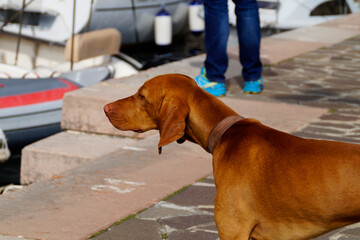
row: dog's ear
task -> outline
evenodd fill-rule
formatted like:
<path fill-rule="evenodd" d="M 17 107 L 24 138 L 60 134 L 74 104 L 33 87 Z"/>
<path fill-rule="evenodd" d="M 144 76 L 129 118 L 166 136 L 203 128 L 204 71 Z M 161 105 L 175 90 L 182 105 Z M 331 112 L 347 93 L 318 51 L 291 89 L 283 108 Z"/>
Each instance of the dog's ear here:
<path fill-rule="evenodd" d="M 189 107 L 185 104 L 179 100 L 173 97 L 173 98 L 163 100 L 158 116 L 158 128 L 160 132 L 160 140 L 158 145 L 159 153 L 160 155 L 162 146 L 169 144 L 183 137 L 185 133 L 186 125 L 186 120 L 189 113 Z"/>

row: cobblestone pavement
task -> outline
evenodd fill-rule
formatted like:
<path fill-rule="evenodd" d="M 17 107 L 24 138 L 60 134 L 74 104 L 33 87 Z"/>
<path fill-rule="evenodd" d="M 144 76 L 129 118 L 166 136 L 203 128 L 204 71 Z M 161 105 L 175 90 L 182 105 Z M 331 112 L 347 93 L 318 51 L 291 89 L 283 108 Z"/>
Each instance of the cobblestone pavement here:
<path fill-rule="evenodd" d="M 262 94 L 254 96 L 244 95 L 237 83 L 242 84 L 241 78 L 234 78 L 229 80 L 229 96 L 240 98 L 267 101 L 277 101 L 296 104 L 328 108 L 329 112 L 293 134 L 299 136 L 307 138 L 324 139 L 343 141 L 347 142 L 360 143 L 360 34 L 359 36 L 332 46 L 316 50 L 283 62 L 274 66 L 269 66 L 264 69 L 265 89 Z M 93 238 L 97 240 L 127 239 L 146 240 L 168 239 L 173 240 L 218 240 L 217 230 L 213 218 L 213 201 L 215 194 L 215 187 L 211 176 L 196 183 L 136 215 L 132 216 L 118 224 L 111 227 L 103 233 Z M 321 236 L 316 239 L 321 240 L 330 239 L 343 240 L 348 239 L 352 240 L 360 239 L 360 223 Z"/>
<path fill-rule="evenodd" d="M 319 139 L 325 139 L 349 142 L 360 143 L 360 36 L 348 40 L 337 44 L 304 54 L 271 67 L 265 67 L 264 72 L 265 86 L 265 90 L 262 94 L 255 96 L 249 96 L 242 94 L 240 87 L 234 83 L 237 82 L 242 85 L 241 78 L 230 79 L 230 88 L 229 95 L 233 97 L 269 101 L 278 101 L 286 103 L 328 108 L 329 112 L 316 121 L 293 134 L 303 137 Z"/>

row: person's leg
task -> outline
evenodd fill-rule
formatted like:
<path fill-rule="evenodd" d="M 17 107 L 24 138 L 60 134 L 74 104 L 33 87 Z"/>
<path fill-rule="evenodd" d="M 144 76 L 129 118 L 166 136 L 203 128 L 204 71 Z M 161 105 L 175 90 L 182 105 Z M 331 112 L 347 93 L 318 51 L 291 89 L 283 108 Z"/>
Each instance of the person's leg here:
<path fill-rule="evenodd" d="M 227 0 L 204 0 L 205 20 L 205 42 L 206 54 L 205 67 L 201 69 L 201 74 L 196 77 L 195 80 L 199 86 L 208 92 L 216 96 L 222 96 L 226 94 L 225 81 L 225 75 L 228 65 L 228 58 L 226 50 L 229 31 Z"/>
<path fill-rule="evenodd" d="M 205 63 L 206 75 L 209 80 L 224 83 L 225 81 L 225 73 L 227 69 L 228 65 L 228 58 L 226 50 L 229 32 L 228 10 L 227 1 L 225 0 L 204 0 L 205 20 L 205 36 L 206 58 Z"/>
<path fill-rule="evenodd" d="M 262 64 L 260 58 L 260 43 L 261 37 L 259 16 L 258 9 L 257 0 L 233 0 L 236 5 L 235 10 L 237 18 L 237 28 L 239 44 L 240 56 L 240 61 L 243 67 L 242 74 L 243 77 L 246 82 L 255 81 L 255 85 L 261 85 L 257 87 L 253 86 L 249 92 L 253 93 L 252 92 L 253 87 L 255 87 L 254 93 L 258 93 L 261 92 L 263 83 L 261 77 L 262 68 Z"/>

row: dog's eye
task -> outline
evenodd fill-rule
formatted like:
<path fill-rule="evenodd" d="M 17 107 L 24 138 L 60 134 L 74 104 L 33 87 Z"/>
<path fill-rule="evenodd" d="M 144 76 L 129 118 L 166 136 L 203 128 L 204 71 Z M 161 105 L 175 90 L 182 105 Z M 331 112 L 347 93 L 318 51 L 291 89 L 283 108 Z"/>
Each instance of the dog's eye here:
<path fill-rule="evenodd" d="M 144 95 L 141 94 L 141 93 L 137 94 L 139 95 L 140 99 L 145 100 L 146 100 Z"/>

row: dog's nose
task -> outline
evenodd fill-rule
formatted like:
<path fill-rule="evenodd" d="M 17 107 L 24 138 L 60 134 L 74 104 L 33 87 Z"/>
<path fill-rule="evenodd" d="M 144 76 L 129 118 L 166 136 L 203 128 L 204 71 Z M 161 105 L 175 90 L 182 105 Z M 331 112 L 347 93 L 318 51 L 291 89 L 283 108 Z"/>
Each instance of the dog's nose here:
<path fill-rule="evenodd" d="M 111 110 L 111 106 L 110 108 L 109 104 L 108 104 L 104 106 L 104 110 L 105 114 L 108 114 Z"/>

